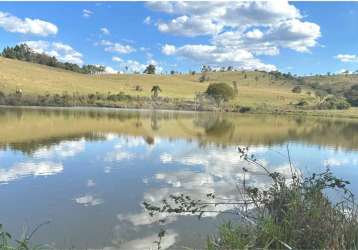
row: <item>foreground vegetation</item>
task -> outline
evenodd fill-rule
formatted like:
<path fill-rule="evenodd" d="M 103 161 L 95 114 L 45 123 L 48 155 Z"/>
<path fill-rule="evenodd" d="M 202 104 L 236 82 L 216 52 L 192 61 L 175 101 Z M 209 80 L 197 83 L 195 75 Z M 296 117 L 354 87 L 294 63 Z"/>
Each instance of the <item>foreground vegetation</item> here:
<path fill-rule="evenodd" d="M 236 200 L 229 200 L 217 196 L 213 193 L 209 193 L 201 200 L 193 200 L 189 194 L 171 195 L 159 206 L 144 202 L 142 203 L 151 217 L 159 213 L 184 215 L 195 214 L 201 218 L 207 213 L 230 213 L 237 216 L 238 220 L 221 225 L 217 234 L 208 238 L 207 249 L 358 249 L 358 209 L 353 195 L 346 186 L 349 182 L 337 178 L 328 170 L 322 173 L 305 178 L 292 166 L 289 157 L 291 172 L 288 178 L 285 173 L 271 172 L 253 156 L 249 154 L 248 148 L 239 148 L 240 156 L 251 164 L 262 169 L 264 174 L 271 179 L 271 185 L 266 188 L 247 186 L 244 178 L 243 183 L 238 183 L 237 188 L 240 199 Z M 327 197 L 327 192 L 338 192 L 341 196 L 340 201 L 333 201 Z M 232 210 L 220 210 L 220 205 L 232 205 Z M 244 167 L 244 173 L 250 176 L 250 171 Z"/>

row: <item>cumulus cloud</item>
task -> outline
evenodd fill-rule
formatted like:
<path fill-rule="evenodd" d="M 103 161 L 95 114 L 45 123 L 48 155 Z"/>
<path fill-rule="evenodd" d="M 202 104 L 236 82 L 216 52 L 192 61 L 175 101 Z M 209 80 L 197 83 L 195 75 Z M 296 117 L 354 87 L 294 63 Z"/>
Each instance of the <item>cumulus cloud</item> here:
<path fill-rule="evenodd" d="M 303 20 L 304 18 L 296 7 L 285 0 L 278 1 L 214 2 L 149 2 L 148 6 L 154 10 L 167 13 L 174 16 L 171 20 L 160 20 L 157 24 L 158 30 L 162 32 L 180 36 L 186 36 L 190 37 L 208 35 L 210 36 L 207 43 L 197 44 L 187 44 L 177 48 L 172 45 L 163 45 L 162 54 L 180 56 L 201 64 L 211 64 L 215 66 L 225 66 L 229 64 L 235 67 L 246 69 L 276 70 L 275 66 L 263 63 L 257 56 L 264 55 L 274 56 L 279 54 L 281 48 L 287 48 L 299 52 L 310 52 L 311 48 L 317 46 L 317 41 L 321 35 L 319 25 Z M 214 55 L 205 55 L 210 52 Z"/>
<path fill-rule="evenodd" d="M 85 150 L 85 141 L 86 140 L 82 139 L 78 141 L 64 141 L 54 146 L 41 148 L 34 152 L 33 156 L 36 158 L 47 158 L 58 157 L 63 158 L 72 157 L 77 155 Z"/>
<path fill-rule="evenodd" d="M 162 53 L 166 55 L 173 55 L 175 53 L 176 49 L 176 47 L 172 45 L 166 44 L 162 47 Z"/>
<path fill-rule="evenodd" d="M 339 54 L 335 56 L 336 59 L 342 62 L 358 62 L 358 56 L 353 54 Z"/>
<path fill-rule="evenodd" d="M 57 34 L 58 30 L 58 27 L 54 24 L 43 20 L 37 19 L 31 19 L 29 18 L 21 19 L 8 13 L 0 11 L 0 27 L 1 27 L 7 31 L 16 33 L 29 34 L 41 36 L 46 36 L 53 35 Z"/>
<path fill-rule="evenodd" d="M 181 36 L 187 36 L 192 37 L 200 35 L 212 35 L 217 33 L 222 29 L 222 25 L 215 23 L 209 19 L 204 19 L 199 16 L 190 17 L 186 16 L 181 16 L 174 19 L 167 23 L 162 22 L 158 24 L 158 28 L 160 32 L 166 33 L 170 33 Z"/>
<path fill-rule="evenodd" d="M 92 16 L 93 15 L 93 11 L 87 9 L 83 9 L 82 12 L 82 16 L 86 18 L 88 18 Z"/>
<path fill-rule="evenodd" d="M 119 64 L 119 66 L 123 72 L 132 72 L 130 73 L 136 72 L 140 73 L 144 71 L 149 64 L 152 64 L 156 66 L 156 72 L 160 73 L 161 72 L 163 71 L 163 68 L 154 60 L 153 59 L 147 60 L 146 64 L 144 64 L 138 61 L 129 59 L 130 60 L 125 60 L 119 57 L 115 56 L 113 58 L 112 56 L 112 61 L 120 63 Z"/>
<path fill-rule="evenodd" d="M 109 29 L 105 27 L 104 27 L 100 29 L 101 33 L 105 35 L 109 35 L 110 33 Z"/>
<path fill-rule="evenodd" d="M 268 188 L 272 180 L 267 176 L 262 168 L 248 163 L 235 152 L 236 147 L 218 148 L 213 145 L 203 149 L 189 150 L 173 152 L 174 153 L 163 152 L 159 157 L 162 164 L 176 164 L 189 167 L 178 170 L 160 172 L 156 173 L 152 179 L 147 180 L 161 183 L 158 188 L 154 188 L 147 191 L 144 195 L 143 200 L 155 205 L 161 205 L 163 199 L 167 199 L 171 195 L 190 194 L 192 199 L 199 199 L 203 201 L 206 199 L 208 193 L 215 193 L 215 200 L 209 199 L 208 202 L 237 201 L 243 198 L 235 187 L 245 180 L 246 185 L 261 188 Z M 151 217 L 144 210 L 138 213 L 122 214 L 118 215 L 118 219 L 129 222 L 135 226 L 139 226 L 150 225 L 160 220 L 165 218 L 168 225 L 178 219 L 177 215 L 169 214 L 160 214 L 155 217 Z M 259 162 L 272 171 L 276 171 L 281 173 L 288 178 L 291 175 L 290 164 L 280 165 L 272 165 L 264 160 Z M 215 217 L 222 211 L 232 210 L 233 206 L 229 204 L 222 204 L 214 207 L 209 205 L 206 209 L 218 211 L 219 212 L 203 214 L 207 217 Z M 250 148 L 249 153 L 257 155 L 267 152 L 267 147 L 258 146 Z M 200 167 L 200 172 L 193 170 Z M 190 213 L 183 216 L 190 216 Z M 243 171 L 244 167 L 248 171 Z M 191 170 L 190 167 L 196 167 Z"/>
<path fill-rule="evenodd" d="M 63 165 L 59 163 L 49 162 L 23 162 L 25 163 L 20 163 L 8 169 L 5 169 L 1 168 L 0 171 L 0 183 L 8 183 L 8 182 L 28 176 L 45 176 L 54 175 L 62 172 L 63 170 Z"/>
<path fill-rule="evenodd" d="M 131 46 L 131 45 L 114 42 L 106 40 L 102 40 L 99 42 L 95 44 L 98 45 L 104 46 L 104 50 L 108 52 L 112 52 L 120 54 L 128 54 L 136 51 L 136 49 Z"/>
<path fill-rule="evenodd" d="M 177 48 L 172 45 L 164 45 L 162 48 L 162 52 L 167 55 L 175 55 L 186 58 L 206 64 L 219 65 L 229 66 L 230 65 L 234 65 L 239 68 L 247 70 L 251 70 L 258 69 L 268 71 L 272 71 L 276 70 L 276 66 L 269 64 L 264 64 L 258 59 L 253 56 L 253 54 L 246 50 L 238 48 L 234 50 L 230 48 L 226 47 L 222 47 L 213 45 L 185 45 L 181 47 Z"/>
<path fill-rule="evenodd" d="M 116 74 L 119 72 L 111 67 L 107 66 L 105 68 L 105 72 L 103 73 L 112 74 Z"/>
<path fill-rule="evenodd" d="M 54 56 L 60 61 L 65 62 L 73 63 L 81 65 L 83 64 L 83 55 L 74 49 L 69 45 L 59 42 L 51 42 L 40 40 L 37 41 L 26 41 L 22 43 L 25 43 L 36 52 L 41 53 L 46 53 L 47 55 Z"/>

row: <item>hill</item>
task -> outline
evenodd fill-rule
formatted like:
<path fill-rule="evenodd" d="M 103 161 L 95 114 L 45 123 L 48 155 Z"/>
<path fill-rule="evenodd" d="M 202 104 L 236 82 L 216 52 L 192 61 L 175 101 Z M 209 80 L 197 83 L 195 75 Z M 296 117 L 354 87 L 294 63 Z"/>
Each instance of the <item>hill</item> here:
<path fill-rule="evenodd" d="M 154 85 L 159 85 L 162 91 L 160 95 L 164 98 L 193 102 L 196 94 L 205 91 L 210 83 L 219 82 L 224 82 L 230 85 L 235 81 L 238 86 L 238 95 L 231 101 L 230 105 L 246 106 L 263 110 L 272 110 L 276 109 L 283 110 L 294 109 L 296 104 L 301 102 L 310 103 L 315 102 L 316 98 L 313 93 L 312 83 L 318 81 L 328 85 L 345 84 L 345 80 L 349 80 L 349 84 L 358 81 L 358 76 L 352 75 L 346 78 L 341 76 L 311 77 L 303 78 L 299 81 L 295 78 L 265 72 L 251 71 L 207 72 L 208 80 L 204 82 L 199 81 L 201 73 L 191 74 L 161 75 L 129 74 L 86 75 L 57 68 L 21 61 L 0 57 L 0 91 L 6 94 L 15 93 L 16 89 L 21 89 L 24 96 L 55 95 L 69 94 L 88 95 L 93 94 L 108 95 L 108 93 L 126 95 L 133 97 L 145 97 L 149 99 L 151 95 L 151 90 Z M 291 89 L 299 84 L 302 89 L 302 93 L 293 93 Z"/>

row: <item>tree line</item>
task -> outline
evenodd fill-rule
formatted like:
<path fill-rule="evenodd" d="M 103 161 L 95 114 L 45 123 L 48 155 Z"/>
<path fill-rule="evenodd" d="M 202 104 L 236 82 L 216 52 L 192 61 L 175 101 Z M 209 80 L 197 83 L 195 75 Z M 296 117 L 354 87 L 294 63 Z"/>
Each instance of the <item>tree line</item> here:
<path fill-rule="evenodd" d="M 1 56 L 8 58 L 40 64 L 63 69 L 85 74 L 91 74 L 100 73 L 105 71 L 105 67 L 100 65 L 99 66 L 95 65 L 86 65 L 80 66 L 77 64 L 66 62 L 61 62 L 54 56 L 50 56 L 44 53 L 40 53 L 36 52 L 32 49 L 26 44 L 20 44 L 13 47 L 7 47 L 2 50 Z"/>

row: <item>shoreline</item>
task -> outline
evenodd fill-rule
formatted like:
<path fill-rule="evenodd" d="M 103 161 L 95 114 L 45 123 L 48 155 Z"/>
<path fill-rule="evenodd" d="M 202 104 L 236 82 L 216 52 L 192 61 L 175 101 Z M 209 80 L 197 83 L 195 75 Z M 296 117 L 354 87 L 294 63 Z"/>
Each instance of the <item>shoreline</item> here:
<path fill-rule="evenodd" d="M 190 113 L 213 113 L 230 114 L 253 115 L 276 115 L 303 116 L 322 117 L 326 118 L 345 119 L 358 119 L 358 108 L 353 108 L 346 110 L 257 110 L 253 109 L 247 112 L 232 111 L 206 110 L 177 109 L 159 108 L 139 108 L 131 107 L 89 106 L 45 106 L 23 105 L 0 105 L 0 109 L 9 108 L 14 109 L 18 108 L 21 109 L 36 109 L 59 110 L 87 110 L 108 111 L 112 111 L 153 112 L 167 112 Z"/>

